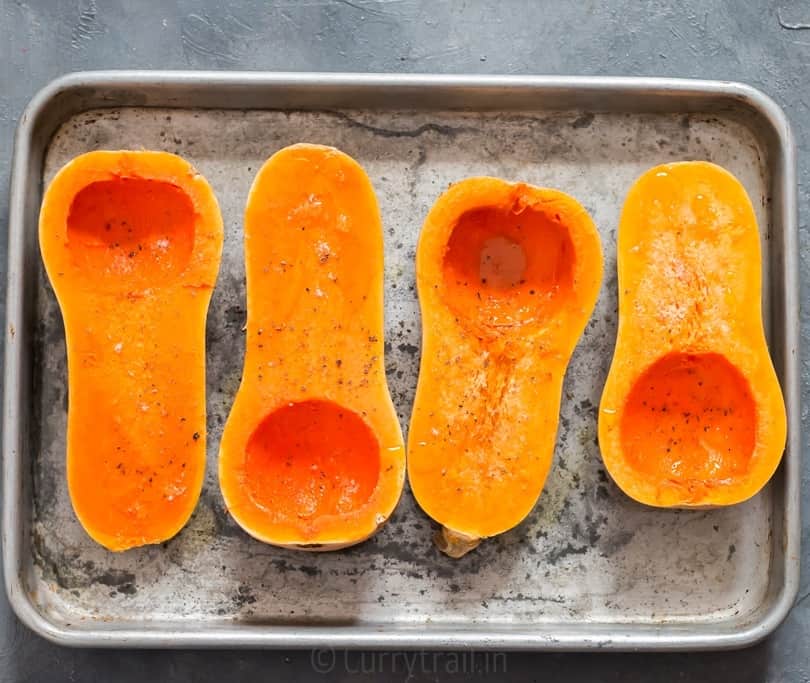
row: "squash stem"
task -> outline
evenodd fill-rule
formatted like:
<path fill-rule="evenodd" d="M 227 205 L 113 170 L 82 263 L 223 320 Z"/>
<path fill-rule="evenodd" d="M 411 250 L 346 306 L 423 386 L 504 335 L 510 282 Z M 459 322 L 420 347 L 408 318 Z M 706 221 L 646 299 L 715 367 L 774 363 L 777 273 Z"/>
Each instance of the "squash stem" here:
<path fill-rule="evenodd" d="M 477 537 L 472 537 L 462 533 L 451 530 L 446 527 L 443 527 L 434 534 L 434 542 L 438 549 L 450 557 L 456 559 L 460 558 L 477 547 L 480 543 L 482 539 Z"/>

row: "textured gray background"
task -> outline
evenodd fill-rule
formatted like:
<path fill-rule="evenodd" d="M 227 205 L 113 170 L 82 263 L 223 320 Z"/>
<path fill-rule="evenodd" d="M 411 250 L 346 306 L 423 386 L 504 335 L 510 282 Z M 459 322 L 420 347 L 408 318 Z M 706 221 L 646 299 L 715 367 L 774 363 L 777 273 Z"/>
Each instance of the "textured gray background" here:
<path fill-rule="evenodd" d="M 139 2 L 137 11 L 123 8 L 135 2 L 63 2 L 0 0 L 0 188 L 0 249 L 4 249 L 8 198 L 6 192 L 13 126 L 27 99 L 48 80 L 66 71 L 94 68 L 210 68 L 235 69 L 651 75 L 704 77 L 743 80 L 774 96 L 793 121 L 800 150 L 800 216 L 803 271 L 808 267 L 806 210 L 808 166 L 803 154 L 810 139 L 806 82 L 810 48 L 810 3 L 719 2 L 688 0 L 665 5 L 629 0 L 606 2 L 439 2 L 435 0 L 339 1 L 317 0 L 229 3 L 212 0 L 200 3 Z M 130 653 L 65 650 L 43 642 L 19 626 L 0 597 L 0 676 L 9 681 L 114 680 L 324 680 L 313 668 L 310 652 L 150 652 Z M 810 681 L 810 601 L 804 601 L 810 590 L 805 577 L 796 608 L 775 636 L 761 645 L 738 653 L 666 655 L 509 655 L 505 662 L 510 680 L 672 680 Z M 470 669 L 470 661 L 459 662 L 450 656 L 410 660 L 338 654 L 333 673 L 344 680 L 407 680 L 407 664 L 414 665 L 411 680 L 443 680 L 445 670 Z M 504 663 L 480 657 L 472 676 L 484 679 L 483 670 Z M 810 541 L 804 533 L 805 559 L 810 558 Z M 330 664 L 328 655 L 315 663 Z"/>

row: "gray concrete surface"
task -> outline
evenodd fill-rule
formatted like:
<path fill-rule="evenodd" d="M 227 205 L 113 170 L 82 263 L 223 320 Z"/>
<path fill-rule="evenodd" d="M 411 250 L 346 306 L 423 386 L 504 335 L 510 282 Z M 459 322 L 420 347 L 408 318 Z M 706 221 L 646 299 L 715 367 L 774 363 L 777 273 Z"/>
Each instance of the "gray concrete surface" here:
<path fill-rule="evenodd" d="M 0 251 L 4 252 L 8 202 L 7 187 L 13 127 L 25 103 L 37 89 L 62 72 L 97 68 L 187 68 L 433 72 L 658 75 L 742 80 L 764 90 L 783 105 L 794 124 L 800 155 L 800 209 L 802 270 L 810 268 L 806 212 L 810 167 L 805 156 L 809 141 L 807 69 L 810 58 L 810 3 L 689 0 L 665 3 L 616 0 L 610 2 L 551 0 L 532 2 L 440 2 L 436 0 L 284 0 L 236 2 L 168 2 L 0 0 L 0 202 Z M 795 609 L 773 638 L 755 647 L 735 653 L 652 655 L 508 655 L 504 658 L 359 653 L 261 652 L 112 652 L 68 650 L 47 644 L 19 625 L 0 597 L 0 681 L 86 681 L 328 680 L 319 670 L 330 669 L 335 680 L 454 680 L 619 681 L 810 681 L 810 581 L 804 577 Z M 810 539 L 803 537 L 805 570 L 810 556 Z M 807 377 L 808 356 L 805 351 L 802 366 Z M 803 315 L 802 330 L 808 331 L 808 318 Z M 803 276 L 802 291 L 807 291 L 808 278 Z"/>

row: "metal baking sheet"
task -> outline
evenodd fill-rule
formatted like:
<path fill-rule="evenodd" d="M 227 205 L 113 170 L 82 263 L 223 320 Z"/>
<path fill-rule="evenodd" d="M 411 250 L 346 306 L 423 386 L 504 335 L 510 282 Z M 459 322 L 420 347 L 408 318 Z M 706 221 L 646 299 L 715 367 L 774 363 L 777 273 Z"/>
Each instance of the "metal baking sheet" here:
<path fill-rule="evenodd" d="M 674 649 L 735 647 L 753 642 L 773 630 L 790 608 L 797 589 L 799 554 L 799 452 L 795 179 L 793 141 L 781 110 L 759 92 L 738 84 L 653 79 L 110 72 L 72 75 L 50 85 L 34 99 L 21 120 L 16 143 L 12 191 L 5 377 L 3 542 L 6 585 L 12 605 L 25 624 L 56 642 L 88 646 L 234 646 L 529 649 Z M 460 561 L 447 558 L 431 545 L 433 524 L 418 508 L 407 488 L 389 524 L 370 541 L 344 552 L 309 554 L 265 546 L 239 530 L 224 509 L 215 476 L 218 441 L 240 377 L 245 314 L 241 216 L 250 184 L 261 163 L 277 149 L 298 141 L 333 144 L 359 159 L 375 184 L 385 228 L 386 370 L 400 419 L 406 431 L 418 372 L 420 325 L 414 283 L 414 250 L 421 222 L 436 197 L 454 180 L 481 173 L 562 189 L 578 198 L 592 214 L 603 238 L 606 272 L 600 299 L 566 375 L 555 463 L 537 507 L 518 528 L 484 544 Z M 208 320 L 208 473 L 196 513 L 183 531 L 167 543 L 117 554 L 107 552 L 87 538 L 71 511 L 65 479 L 66 366 L 62 323 L 40 261 L 35 230 L 42 189 L 61 165 L 79 153 L 102 148 L 164 149 L 186 157 L 208 178 L 221 204 L 226 233 L 222 265 Z M 624 496 L 605 475 L 596 441 L 597 406 L 613 349 L 616 323 L 615 233 L 623 197 L 636 176 L 653 164 L 684 159 L 710 159 L 738 175 L 754 201 L 763 236 L 767 320 L 771 348 L 787 401 L 790 431 L 785 461 L 770 485 L 751 501 L 728 509 L 668 512 L 644 507 Z"/>

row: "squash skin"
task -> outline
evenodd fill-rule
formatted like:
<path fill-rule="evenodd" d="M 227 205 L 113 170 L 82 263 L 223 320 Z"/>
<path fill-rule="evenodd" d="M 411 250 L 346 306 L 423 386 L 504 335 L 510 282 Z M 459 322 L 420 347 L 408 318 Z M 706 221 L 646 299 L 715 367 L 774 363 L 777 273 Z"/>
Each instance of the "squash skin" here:
<path fill-rule="evenodd" d="M 563 378 L 571 355 L 595 305 L 602 276 L 601 244 L 596 228 L 582 205 L 560 191 L 478 176 L 452 185 L 437 201 L 426 218 L 419 240 L 416 261 L 417 285 L 423 323 L 421 366 L 409 431 L 408 468 L 410 487 L 423 510 L 444 527 L 435 538 L 438 548 L 456 558 L 475 547 L 480 540 L 510 530 L 524 519 L 539 498 L 553 458 Z M 486 266 L 490 257 L 499 262 L 487 278 Z"/>
<path fill-rule="evenodd" d="M 371 182 L 357 162 L 335 148 L 300 143 L 278 151 L 260 169 L 251 188 L 245 215 L 245 250 L 247 285 L 247 335 L 243 376 L 219 446 L 219 482 L 226 506 L 237 523 L 254 538 L 273 545 L 308 550 L 334 550 L 361 542 L 377 531 L 395 508 L 404 485 L 405 451 L 400 427 L 387 386 L 383 355 L 383 242 L 380 216 Z M 348 420 L 345 430 L 335 427 L 335 418 Z"/>
<path fill-rule="evenodd" d="M 599 443 L 606 469 L 620 488 L 638 502 L 657 507 L 710 507 L 736 504 L 753 496 L 766 484 L 778 466 L 786 443 L 786 411 L 779 384 L 767 347 L 761 311 L 762 275 L 760 238 L 755 213 L 745 189 L 731 173 L 711 163 L 698 161 L 667 164 L 650 169 L 635 182 L 624 203 L 618 237 L 619 322 L 615 352 L 600 404 Z M 658 393 L 673 394 L 659 406 L 646 386 L 660 383 Z M 672 434 L 666 442 L 661 436 L 662 427 Z M 677 422 L 670 416 L 673 411 L 680 413 Z"/>
<path fill-rule="evenodd" d="M 205 390 L 205 317 L 219 268 L 223 224 L 214 194 L 204 178 L 185 160 L 165 152 L 97 151 L 78 156 L 59 171 L 45 193 L 40 214 L 39 239 L 44 264 L 61 309 L 65 327 L 68 368 L 69 400 L 67 436 L 67 467 L 69 494 L 79 521 L 93 539 L 110 550 L 117 551 L 170 539 L 184 526 L 196 506 L 205 473 L 206 423 Z M 101 222 L 106 220 L 106 235 L 122 242 L 107 242 Z"/>

